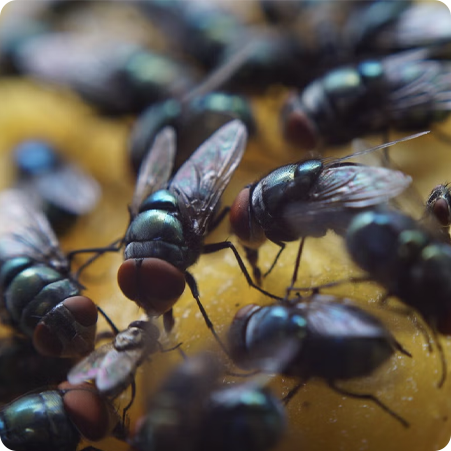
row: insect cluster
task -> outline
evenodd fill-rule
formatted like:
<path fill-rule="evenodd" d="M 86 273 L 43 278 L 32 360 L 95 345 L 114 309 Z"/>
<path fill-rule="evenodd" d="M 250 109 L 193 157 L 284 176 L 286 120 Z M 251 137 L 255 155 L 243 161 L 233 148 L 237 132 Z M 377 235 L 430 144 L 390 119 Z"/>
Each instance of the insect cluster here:
<path fill-rule="evenodd" d="M 450 437 L 451 389 L 449 373 L 451 322 L 451 212 L 449 139 L 445 121 L 451 109 L 451 14 L 440 2 L 266 0 L 238 3 L 193 1 L 81 2 L 51 0 L 32 3 L 17 1 L 7 6 L 0 20 L 0 119 L 3 185 L 0 194 L 0 382 L 0 436 L 5 446 L 16 451 L 57 450 L 293 450 L 436 450 Z M 361 143 L 369 134 L 374 144 Z"/>

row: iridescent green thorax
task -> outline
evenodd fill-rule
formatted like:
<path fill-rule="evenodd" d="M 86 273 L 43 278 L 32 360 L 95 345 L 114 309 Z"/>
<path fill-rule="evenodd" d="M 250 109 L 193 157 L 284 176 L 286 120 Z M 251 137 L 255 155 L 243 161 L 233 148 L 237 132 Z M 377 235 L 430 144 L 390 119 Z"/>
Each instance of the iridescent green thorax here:
<path fill-rule="evenodd" d="M 167 261 L 177 268 L 183 270 L 192 265 L 199 256 L 199 252 L 188 247 L 186 243 L 186 232 L 180 219 L 176 197 L 169 190 L 159 190 L 149 196 L 140 207 L 140 212 L 133 220 L 128 229 L 124 240 L 126 244 L 124 255 L 125 259 L 136 258 L 157 258 Z"/>

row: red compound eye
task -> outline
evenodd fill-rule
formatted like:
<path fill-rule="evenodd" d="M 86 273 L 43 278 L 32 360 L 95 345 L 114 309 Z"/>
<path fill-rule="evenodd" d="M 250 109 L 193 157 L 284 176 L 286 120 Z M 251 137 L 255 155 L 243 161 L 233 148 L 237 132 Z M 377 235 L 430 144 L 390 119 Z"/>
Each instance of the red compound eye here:
<path fill-rule="evenodd" d="M 46 315 L 38 324 L 35 329 L 33 337 L 33 343 L 37 351 L 44 355 L 58 357 L 79 357 L 87 354 L 94 349 L 94 344 L 98 311 L 96 305 L 88 298 L 84 296 L 75 296 L 66 299 Z"/>
<path fill-rule="evenodd" d="M 249 206 L 250 200 L 250 188 L 246 187 L 238 194 L 231 207 L 229 216 L 232 232 L 238 237 L 242 244 L 252 249 L 258 249 L 266 239 L 263 229 L 250 216 L 250 210 Z"/>
<path fill-rule="evenodd" d="M 282 123 L 283 133 L 286 140 L 300 148 L 306 150 L 311 150 L 316 148 L 318 144 L 318 136 L 315 126 L 303 110 L 299 104 L 296 94 L 293 94 L 288 98 L 282 111 Z"/>
<path fill-rule="evenodd" d="M 432 208 L 432 211 L 434 215 L 440 223 L 441 225 L 446 226 L 450 225 L 450 213 L 448 204 L 445 199 L 441 198 L 439 198 L 434 204 Z"/>
<path fill-rule="evenodd" d="M 163 260 L 154 258 L 146 258 L 144 259 L 131 259 L 127 260 L 120 266 L 117 277 L 119 286 L 126 297 L 134 301 L 145 309 L 148 314 L 152 316 L 158 316 L 170 310 L 174 304 L 180 297 L 184 291 L 185 287 L 185 274 L 169 263 Z"/>
<path fill-rule="evenodd" d="M 69 417 L 81 434 L 90 441 L 97 441 L 107 437 L 118 423 L 119 419 L 112 406 L 105 398 L 101 396 L 94 386 L 87 384 L 73 385 L 68 382 L 63 382 L 58 388 L 65 391 L 63 398 L 64 407 Z"/>

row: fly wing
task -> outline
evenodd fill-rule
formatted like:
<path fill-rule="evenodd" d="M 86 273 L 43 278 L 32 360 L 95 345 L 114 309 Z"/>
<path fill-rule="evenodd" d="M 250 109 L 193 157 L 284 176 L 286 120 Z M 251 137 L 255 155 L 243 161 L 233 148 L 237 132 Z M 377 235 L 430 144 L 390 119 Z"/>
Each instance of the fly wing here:
<path fill-rule="evenodd" d="M 391 91 L 388 97 L 387 112 L 393 120 L 403 121 L 412 117 L 412 121 L 417 117 L 429 117 L 431 113 L 438 111 L 449 112 L 451 108 L 451 62 L 447 61 L 421 59 L 403 62 L 395 59 L 387 58 L 385 64 L 388 82 Z"/>
<path fill-rule="evenodd" d="M 100 392 L 113 397 L 118 395 L 130 384 L 134 377 L 135 373 L 143 354 L 141 349 L 137 349 L 126 351 L 117 351 L 116 349 L 112 349 L 105 357 L 102 362 L 96 377 L 96 385 Z"/>
<path fill-rule="evenodd" d="M 39 195 L 46 201 L 56 205 L 62 209 L 77 215 L 82 215 L 91 211 L 99 201 L 100 195 L 100 186 L 94 179 L 82 171 L 78 167 L 71 165 L 64 165 L 53 171 L 31 181 L 29 185 L 30 190 L 34 186 Z"/>
<path fill-rule="evenodd" d="M 116 111 L 123 111 L 129 108 L 129 101 L 125 91 L 126 87 L 118 74 L 118 68 L 125 66 L 129 57 L 137 49 L 133 44 L 120 42 L 111 37 L 101 40 L 95 37 L 83 36 L 73 33 L 46 33 L 45 35 L 29 40 L 20 47 L 16 55 L 16 63 L 21 71 L 47 82 L 68 86 L 95 103 Z"/>
<path fill-rule="evenodd" d="M 140 205 L 144 199 L 152 193 L 163 188 L 166 184 L 172 171 L 176 150 L 176 142 L 175 131 L 170 127 L 165 127 L 156 137 L 153 143 L 141 165 L 131 206 L 130 211 L 132 218 L 138 214 Z"/>
<path fill-rule="evenodd" d="M 42 212 L 37 209 L 25 194 L 18 190 L 6 190 L 0 194 L 0 262 L 13 257 L 24 256 L 53 265 L 68 268 L 68 263 L 66 258 L 60 249 L 58 241 L 47 219 Z"/>
<path fill-rule="evenodd" d="M 324 169 L 311 193 L 308 201 L 290 203 L 283 211 L 283 218 L 291 227 L 293 231 L 303 234 L 306 224 L 314 226 L 316 220 L 321 221 L 328 220 L 328 214 L 333 221 L 339 215 L 382 204 L 398 195 L 408 187 L 412 180 L 410 176 L 398 171 L 380 167 L 376 167 L 353 164 L 330 166 Z"/>
<path fill-rule="evenodd" d="M 68 381 L 72 384 L 79 384 L 83 382 L 94 380 L 96 379 L 101 369 L 102 364 L 109 352 L 114 351 L 114 347 L 112 343 L 108 343 L 96 349 L 90 354 L 74 366 L 68 373 Z"/>
<path fill-rule="evenodd" d="M 377 49 L 389 52 L 399 51 L 404 49 L 424 47 L 424 46 L 442 44 L 451 42 L 451 16 L 446 6 L 440 2 L 419 2 L 406 9 L 398 19 L 375 35 L 372 43 Z"/>
<path fill-rule="evenodd" d="M 179 201 L 179 207 L 184 217 L 189 218 L 192 229 L 198 236 L 204 236 L 207 232 L 209 223 L 213 218 L 221 196 L 240 161 L 243 155 L 247 140 L 247 132 L 243 123 L 237 119 L 225 125 L 218 130 L 196 150 L 194 154 L 182 165 L 170 184 L 170 190 L 175 193 Z"/>
<path fill-rule="evenodd" d="M 380 336 L 382 324 L 378 319 L 367 312 L 355 306 L 343 303 L 334 302 L 334 298 L 330 296 L 321 296 L 321 298 L 315 299 L 308 303 L 302 304 L 298 306 L 305 314 L 308 319 L 308 328 L 312 333 L 321 337 L 332 337 L 351 338 L 355 337 L 362 338 L 370 338 Z"/>

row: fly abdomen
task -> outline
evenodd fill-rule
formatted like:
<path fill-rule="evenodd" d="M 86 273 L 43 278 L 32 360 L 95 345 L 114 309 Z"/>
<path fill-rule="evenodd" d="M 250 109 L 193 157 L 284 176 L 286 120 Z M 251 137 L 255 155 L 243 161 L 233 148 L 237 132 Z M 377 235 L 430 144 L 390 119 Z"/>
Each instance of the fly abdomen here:
<path fill-rule="evenodd" d="M 11 282 L 5 292 L 3 300 L 5 307 L 11 316 L 12 321 L 17 324 L 25 334 L 32 336 L 34 328 L 42 317 L 63 300 L 69 297 L 80 294 L 79 288 L 72 282 L 56 270 L 46 266 L 40 265 L 36 265 L 25 269 L 18 274 Z"/>
<path fill-rule="evenodd" d="M 310 373 L 317 377 L 334 380 L 339 379 L 343 380 L 366 376 L 375 370 L 391 357 L 394 353 L 394 349 L 392 344 L 384 334 L 377 336 L 361 338 L 361 336 L 349 337 L 334 337 L 320 338 L 314 337 L 306 342 L 303 360 L 308 363 L 308 367 L 305 367 L 303 373 Z"/>

